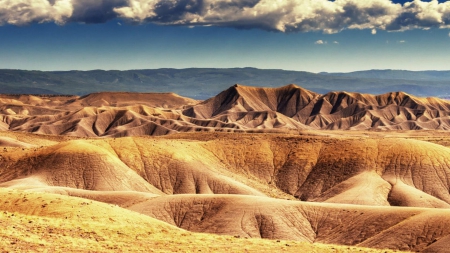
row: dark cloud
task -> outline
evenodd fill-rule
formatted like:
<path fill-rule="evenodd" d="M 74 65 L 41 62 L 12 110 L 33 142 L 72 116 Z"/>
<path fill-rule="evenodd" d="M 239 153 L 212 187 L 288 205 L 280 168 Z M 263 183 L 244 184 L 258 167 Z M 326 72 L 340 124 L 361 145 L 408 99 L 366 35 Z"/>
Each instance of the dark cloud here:
<path fill-rule="evenodd" d="M 117 17 L 117 14 L 114 10 L 114 8 L 119 8 L 127 6 L 128 2 L 127 0 L 94 0 L 96 1 L 88 0 L 77 0 L 73 2 L 73 12 L 71 16 L 67 21 L 68 22 L 98 23 L 103 23 L 108 21 Z"/>
<path fill-rule="evenodd" d="M 446 25 L 450 25 L 449 19 L 450 13 L 450 2 L 445 4 L 440 4 L 436 1 L 429 2 L 416 1 L 408 3 L 404 5 L 402 13 L 397 16 L 387 27 L 388 30 L 402 30 L 414 28 L 422 28 L 445 27 Z"/>
<path fill-rule="evenodd" d="M 21 25 L 33 22 L 54 22 L 60 24 L 69 22 L 100 23 L 117 18 L 136 23 L 152 23 L 168 25 L 204 26 L 223 26 L 244 29 L 260 29 L 283 32 L 297 32 L 320 31 L 327 33 L 335 33 L 345 29 L 395 30 L 424 29 L 435 27 L 446 28 L 450 27 L 450 1 L 445 2 L 416 0 L 408 2 L 396 3 L 389 0 L 290 0 L 279 1 L 269 0 L 95 0 L 2 0 L 0 4 L 0 25 L 5 24 Z"/>
<path fill-rule="evenodd" d="M 189 0 L 180 0 L 178 1 L 161 1 L 155 6 L 154 11 L 156 14 L 154 17 L 145 19 L 148 22 L 155 22 L 153 21 L 165 23 L 177 22 L 183 20 L 183 16 L 188 13 L 202 15 L 202 11 L 205 9 L 203 1 Z"/>
<path fill-rule="evenodd" d="M 161 1 L 137 0 L 130 0 L 131 6 L 116 9 L 120 16 L 140 22 L 156 22 L 166 24 L 205 25 L 224 26 L 239 28 L 255 28 L 285 32 L 308 31 L 322 31 L 328 33 L 337 32 L 345 28 L 356 29 L 373 28 L 384 29 L 385 20 L 392 20 L 401 9 L 401 5 L 393 3 L 387 0 L 371 0 L 367 1 L 349 0 L 338 0 L 334 1 L 320 0 L 299 0 L 283 1 L 261 0 L 234 1 L 218 0 L 183 0 Z M 148 3 L 143 5 L 135 3 Z"/>

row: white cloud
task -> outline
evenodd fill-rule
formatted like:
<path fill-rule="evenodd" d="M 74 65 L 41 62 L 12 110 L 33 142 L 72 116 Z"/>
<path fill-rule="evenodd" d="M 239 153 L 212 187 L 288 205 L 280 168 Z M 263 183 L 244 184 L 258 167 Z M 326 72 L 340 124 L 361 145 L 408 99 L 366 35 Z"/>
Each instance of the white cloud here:
<path fill-rule="evenodd" d="M 402 44 L 407 42 L 405 40 L 401 40 L 397 42 L 400 43 Z"/>
<path fill-rule="evenodd" d="M 252 28 L 283 32 L 299 32 L 320 31 L 327 34 L 336 33 L 345 29 L 370 29 L 374 35 L 378 30 L 400 31 L 409 29 L 450 28 L 450 0 L 440 4 L 437 0 L 426 1 L 422 0 L 412 0 L 403 5 L 394 3 L 390 0 L 337 0 L 333 1 L 325 0 L 95 0 L 0 0 L 0 25 L 5 24 L 21 25 L 33 22 L 54 22 L 60 24 L 68 22 L 99 23 L 118 18 L 137 23 L 152 23 L 168 25 L 203 26 L 223 26 L 239 28 Z"/>
<path fill-rule="evenodd" d="M 372 36 L 373 35 L 377 34 L 377 30 L 376 29 L 372 29 L 371 32 Z"/>
<path fill-rule="evenodd" d="M 335 33 L 347 28 L 352 29 L 371 29 L 377 27 L 384 28 L 388 23 L 396 18 L 401 9 L 401 5 L 393 3 L 387 0 L 371 0 L 367 1 L 353 0 L 337 0 L 333 2 L 326 0 L 276 0 L 195 0 L 189 1 L 189 8 L 187 8 L 187 1 L 175 0 L 170 1 L 156 0 L 130 0 L 129 6 L 116 8 L 114 9 L 120 17 L 132 20 L 136 22 L 150 22 L 181 25 L 199 25 L 210 24 L 218 26 L 230 26 L 240 28 L 258 28 L 284 32 L 305 31 L 321 31 L 328 34 Z"/>
<path fill-rule="evenodd" d="M 73 7 L 70 0 L 54 0 L 52 5 L 48 0 L 2 0 L 0 3 L 0 25 L 8 24 L 15 25 L 24 25 L 33 22 L 43 23 L 44 22 L 54 22 L 59 24 L 63 24 L 67 18 L 71 16 L 73 12 Z"/>
<path fill-rule="evenodd" d="M 405 3 L 403 7 L 401 12 L 392 23 L 387 26 L 387 29 L 398 30 L 404 30 L 416 28 L 428 28 L 435 27 L 448 28 L 450 24 L 450 2 L 440 3 L 436 0 L 433 0 L 429 2 L 418 0 L 413 0 L 413 1 Z"/>
<path fill-rule="evenodd" d="M 448 35 L 450 38 L 450 31 Z"/>
<path fill-rule="evenodd" d="M 318 40 L 313 44 L 320 45 L 327 44 L 327 41 L 319 40 Z"/>
<path fill-rule="evenodd" d="M 339 42 L 337 41 L 333 41 L 333 44 L 339 44 Z"/>
<path fill-rule="evenodd" d="M 323 0 L 239 0 L 189 0 L 190 8 L 186 8 L 186 1 L 176 0 L 169 1 L 157 0 L 130 0 L 130 6 L 123 7 L 115 9 L 119 16 L 139 22 L 150 22 L 181 25 L 196 25 L 211 24 L 217 26 L 228 26 L 240 28 L 258 28 L 283 32 L 308 31 L 321 31 L 326 34 L 335 33 L 345 29 L 369 29 L 373 31 L 380 30 L 405 30 L 415 28 L 440 27 L 450 26 L 450 1 L 443 3 L 439 3 L 435 0 L 424 2 L 417 0 L 403 5 L 394 3 L 389 0 L 337 0 L 333 1 Z"/>

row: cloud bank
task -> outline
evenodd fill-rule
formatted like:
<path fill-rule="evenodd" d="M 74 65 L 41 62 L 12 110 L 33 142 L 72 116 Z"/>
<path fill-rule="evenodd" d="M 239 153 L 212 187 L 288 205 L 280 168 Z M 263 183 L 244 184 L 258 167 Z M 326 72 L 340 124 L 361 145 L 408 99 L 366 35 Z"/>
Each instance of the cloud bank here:
<path fill-rule="evenodd" d="M 24 25 L 32 23 L 54 22 L 61 25 L 70 22 L 93 23 L 100 23 L 117 18 L 133 23 L 153 23 L 163 25 L 204 26 L 215 26 L 232 27 L 240 29 L 259 29 L 282 32 L 302 32 L 319 31 L 325 33 L 336 33 L 345 29 L 370 29 L 374 35 L 377 30 L 399 31 L 413 29 L 450 28 L 450 1 L 440 3 L 436 0 L 428 2 L 416 0 L 401 5 L 388 0 L 337 0 L 333 1 L 323 0 L 98 0 L 94 1 L 88 0 L 0 0 L 0 24 Z"/>

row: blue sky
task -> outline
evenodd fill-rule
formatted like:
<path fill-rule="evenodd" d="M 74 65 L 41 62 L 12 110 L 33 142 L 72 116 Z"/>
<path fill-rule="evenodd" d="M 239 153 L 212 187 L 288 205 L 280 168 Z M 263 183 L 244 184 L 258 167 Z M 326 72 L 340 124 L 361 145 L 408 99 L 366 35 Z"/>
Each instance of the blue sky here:
<path fill-rule="evenodd" d="M 180 5 L 188 0 L 176 0 L 180 3 L 169 10 L 147 9 L 142 12 L 126 9 L 126 1 L 116 6 L 89 6 L 85 0 L 83 10 L 79 12 L 75 4 L 68 14 L 39 13 L 31 20 L 24 19 L 33 7 L 26 13 L 11 14 L 14 6 L 0 6 L 0 68 L 15 69 L 44 70 L 136 69 L 163 68 L 213 67 L 217 68 L 244 67 L 311 71 L 344 72 L 369 69 L 450 70 L 450 16 L 450 2 L 434 1 L 435 13 L 430 13 L 431 5 L 421 9 L 419 5 L 433 3 L 417 0 L 408 7 L 385 0 L 372 0 L 379 11 L 380 3 L 384 4 L 383 15 L 375 14 L 374 8 L 355 4 L 353 12 L 333 14 L 333 22 L 316 15 L 306 23 L 293 23 L 286 19 L 290 14 L 276 15 L 279 7 L 274 7 L 262 15 L 249 20 L 247 12 L 238 13 L 243 8 L 254 8 L 259 13 L 267 9 L 256 9 L 262 0 L 234 1 L 239 4 L 250 5 L 229 10 L 236 7 L 220 6 L 220 16 L 208 16 L 200 11 L 180 11 Z M 391 9 L 395 9 L 395 14 L 389 14 L 389 21 L 383 20 Z M 284 1 L 296 5 L 302 4 L 302 0 Z M 338 0 L 347 4 L 353 0 Z M 111 16 L 110 8 L 114 8 L 115 14 Z M 431 20 L 441 14 L 439 21 Z M 294 17 L 307 14 L 295 13 Z M 444 8 L 444 4 L 449 6 L 448 11 Z"/>

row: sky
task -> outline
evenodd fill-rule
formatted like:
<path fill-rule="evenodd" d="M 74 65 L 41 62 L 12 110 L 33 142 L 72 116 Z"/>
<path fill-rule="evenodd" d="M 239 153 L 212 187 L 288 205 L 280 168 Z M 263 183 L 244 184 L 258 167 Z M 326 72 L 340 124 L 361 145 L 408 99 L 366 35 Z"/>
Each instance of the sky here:
<path fill-rule="evenodd" d="M 318 72 L 346 72 L 371 69 L 450 70 L 450 1 L 334 0 L 154 0 L 0 0 L 0 69 L 53 70 L 86 70 L 99 69 L 112 70 L 171 68 L 219 68 L 252 67 L 266 69 L 279 69 Z"/>

